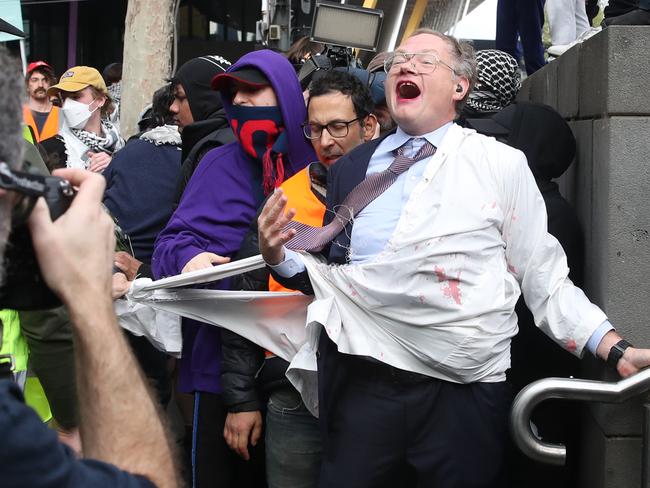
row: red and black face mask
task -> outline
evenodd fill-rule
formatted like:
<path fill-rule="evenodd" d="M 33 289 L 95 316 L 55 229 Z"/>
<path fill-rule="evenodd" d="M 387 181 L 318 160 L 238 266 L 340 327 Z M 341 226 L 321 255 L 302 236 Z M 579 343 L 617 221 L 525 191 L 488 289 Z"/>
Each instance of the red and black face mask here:
<path fill-rule="evenodd" d="M 239 143 L 247 154 L 263 165 L 263 178 L 264 194 L 268 195 L 284 181 L 284 164 L 283 159 L 286 155 L 288 146 L 281 113 L 279 107 L 257 107 L 234 105 L 229 110 L 231 117 L 231 126 Z"/>

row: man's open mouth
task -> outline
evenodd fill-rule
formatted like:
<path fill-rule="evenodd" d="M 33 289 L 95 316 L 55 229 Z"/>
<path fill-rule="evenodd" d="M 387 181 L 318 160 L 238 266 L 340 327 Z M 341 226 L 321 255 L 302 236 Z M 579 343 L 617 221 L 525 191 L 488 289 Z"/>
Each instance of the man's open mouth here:
<path fill-rule="evenodd" d="M 397 94 L 399 98 L 404 99 L 414 99 L 418 97 L 421 92 L 419 87 L 415 83 L 408 81 L 402 81 L 397 84 Z"/>

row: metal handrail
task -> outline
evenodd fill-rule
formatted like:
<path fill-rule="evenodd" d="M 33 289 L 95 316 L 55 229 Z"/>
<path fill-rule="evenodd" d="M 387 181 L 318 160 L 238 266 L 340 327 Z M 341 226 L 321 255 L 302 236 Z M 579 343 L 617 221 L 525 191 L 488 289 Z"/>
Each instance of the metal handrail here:
<path fill-rule="evenodd" d="M 532 459 L 542 462 L 557 465 L 564 465 L 566 460 L 566 447 L 562 444 L 554 444 L 543 442 L 533 433 L 530 418 L 535 407 L 540 403 L 549 399 L 557 399 L 591 401 L 610 403 L 619 403 L 644 392 L 650 389 L 650 367 L 628 378 L 612 383 L 598 381 L 563 378 L 546 378 L 532 383 L 520 391 L 513 403 L 511 412 L 510 425 L 513 438 L 522 452 Z"/>

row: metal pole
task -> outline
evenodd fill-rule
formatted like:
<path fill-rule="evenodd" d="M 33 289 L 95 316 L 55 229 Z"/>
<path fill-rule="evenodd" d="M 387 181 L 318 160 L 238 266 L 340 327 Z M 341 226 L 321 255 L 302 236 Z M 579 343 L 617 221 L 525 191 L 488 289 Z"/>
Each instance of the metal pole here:
<path fill-rule="evenodd" d="M 25 75 L 27 66 L 26 57 L 25 40 L 21 38 L 19 42 L 21 58 L 22 67 L 23 69 L 23 75 Z"/>
<path fill-rule="evenodd" d="M 76 66 L 77 62 L 76 55 L 78 24 L 78 5 L 77 0 L 69 4 L 68 49 L 68 67 Z"/>
<path fill-rule="evenodd" d="M 558 465 L 564 465 L 566 456 L 566 449 L 564 445 L 547 443 L 537 438 L 532 431 L 530 424 L 530 418 L 536 405 L 551 398 L 571 400 L 594 401 L 608 403 L 619 403 L 650 390 L 650 368 L 646 368 L 638 373 L 615 383 L 587 380 L 559 378 L 548 378 L 531 383 L 518 394 L 513 403 L 511 411 L 511 432 L 516 445 L 529 457 L 538 461 Z M 647 436 L 650 429 L 646 421 L 645 430 Z M 650 463 L 645 453 L 644 463 Z M 646 420 L 649 414 L 646 410 Z"/>
<path fill-rule="evenodd" d="M 398 14 L 395 18 L 392 28 L 393 29 L 390 38 L 389 44 L 387 47 L 386 51 L 394 51 L 397 41 L 405 10 L 407 4 L 407 0 L 402 0 L 399 7 Z"/>

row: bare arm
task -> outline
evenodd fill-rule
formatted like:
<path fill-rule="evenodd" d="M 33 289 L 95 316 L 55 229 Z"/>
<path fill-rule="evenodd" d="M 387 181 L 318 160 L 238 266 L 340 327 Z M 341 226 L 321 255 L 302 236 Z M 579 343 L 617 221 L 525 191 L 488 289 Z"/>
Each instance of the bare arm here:
<path fill-rule="evenodd" d="M 75 336 L 75 348 L 83 449 L 86 456 L 110 463 L 125 471 L 145 476 L 160 487 L 179 486 L 175 464 L 166 430 L 138 367 L 118 325 L 112 308 L 111 287 L 111 271 L 114 247 L 113 224 L 100 206 L 104 188 L 104 177 L 79 170 L 61 170 L 57 175 L 66 178 L 79 188 L 79 192 L 68 211 L 54 223 L 50 222 L 48 209 L 41 198 L 30 219 L 30 226 L 40 267 L 48 284 L 61 298 L 69 310 Z"/>

